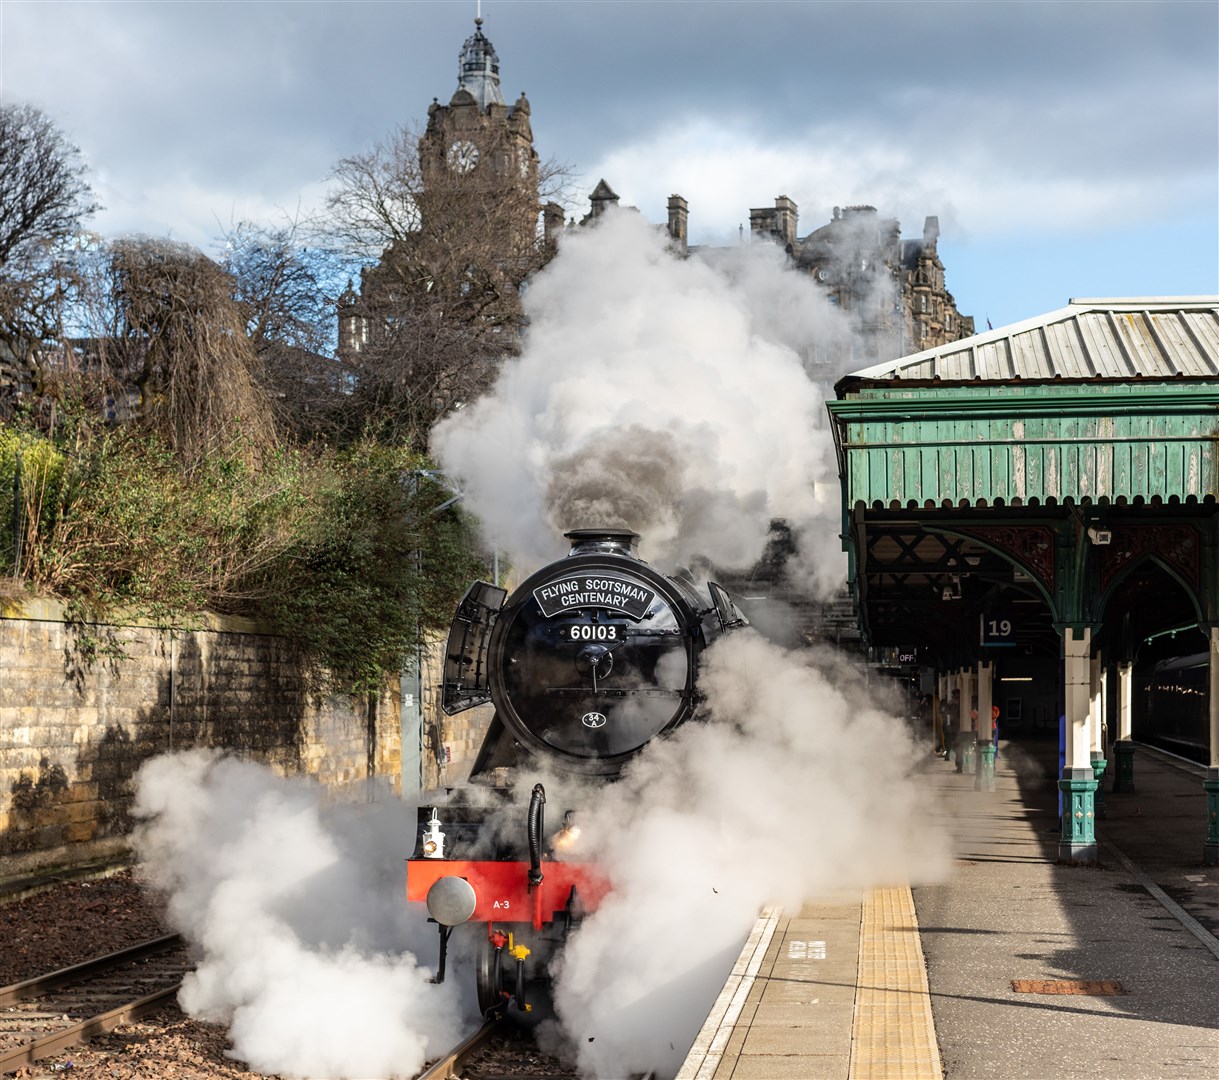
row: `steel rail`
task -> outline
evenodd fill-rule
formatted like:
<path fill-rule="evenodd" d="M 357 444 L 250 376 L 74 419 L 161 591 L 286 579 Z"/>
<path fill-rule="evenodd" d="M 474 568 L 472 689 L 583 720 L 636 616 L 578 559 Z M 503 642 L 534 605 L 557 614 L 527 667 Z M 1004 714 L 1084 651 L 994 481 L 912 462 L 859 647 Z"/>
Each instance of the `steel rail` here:
<path fill-rule="evenodd" d="M 415 1080 L 454 1080 L 461 1077 L 463 1070 L 475 1053 L 484 1047 L 494 1034 L 503 1030 L 509 1023 L 501 1017 L 487 1020 L 481 1027 L 417 1076 Z M 632 1074 L 627 1080 L 657 1080 L 654 1071 L 641 1074 Z M 512 1080 L 515 1075 L 512 1071 L 500 1069 L 495 1075 L 500 1080 Z M 536 1073 L 519 1075 L 534 1080 Z"/>
<path fill-rule="evenodd" d="M 94 975 L 107 969 L 165 951 L 182 943 L 182 937 L 178 934 L 171 934 L 143 942 L 127 948 L 71 966 L 0 988 L 0 1007 Z"/>
<path fill-rule="evenodd" d="M 122 1024 L 154 1011 L 174 998 L 182 984 L 179 979 L 171 986 L 128 1002 L 7 1050 L 0 1050 L 0 1074 L 10 1072 L 114 1029 Z M 5 1007 L 93 977 L 168 951 L 182 944 L 182 935 L 170 934 L 42 975 L 0 988 L 0 1007 Z"/>
<path fill-rule="evenodd" d="M 0 1052 L 0 1074 L 11 1072 L 35 1061 L 87 1041 L 93 1037 L 113 1030 L 122 1024 L 157 1010 L 176 996 L 180 983 L 171 987 L 143 997 L 39 1038 L 7 1052 Z"/>
<path fill-rule="evenodd" d="M 503 1022 L 499 1017 L 487 1021 L 477 1030 L 417 1076 L 416 1080 L 446 1080 L 460 1075 L 460 1070 L 469 1058 L 488 1041 L 492 1034 L 499 1030 Z"/>

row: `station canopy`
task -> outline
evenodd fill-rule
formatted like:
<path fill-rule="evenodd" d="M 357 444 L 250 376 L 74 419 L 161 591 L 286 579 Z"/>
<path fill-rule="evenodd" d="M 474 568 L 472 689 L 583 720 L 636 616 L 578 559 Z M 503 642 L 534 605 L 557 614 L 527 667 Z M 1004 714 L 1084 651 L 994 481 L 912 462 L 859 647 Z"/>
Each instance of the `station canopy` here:
<path fill-rule="evenodd" d="M 1215 618 L 1215 498 L 1219 477 L 1219 297 L 1075 299 L 1059 311 L 846 375 L 836 385 L 837 400 L 829 402 L 842 484 L 844 537 L 863 633 L 872 646 L 920 647 L 931 663 L 969 662 L 986 643 L 987 615 L 1017 612 L 1010 646 L 1029 652 L 1055 651 L 1064 626 L 1087 626 L 1107 632 L 1108 646 L 1129 653 L 1147 633 Z M 1126 629 L 1114 625 L 1119 611 Z"/>

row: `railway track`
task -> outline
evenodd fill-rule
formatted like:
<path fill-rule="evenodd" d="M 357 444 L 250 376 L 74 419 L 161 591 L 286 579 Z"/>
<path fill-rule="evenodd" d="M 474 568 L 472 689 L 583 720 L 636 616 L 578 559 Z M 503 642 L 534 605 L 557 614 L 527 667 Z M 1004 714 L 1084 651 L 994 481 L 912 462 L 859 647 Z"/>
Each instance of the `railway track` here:
<path fill-rule="evenodd" d="M 500 1019 L 491 1019 L 419 1075 L 415 1080 L 581 1080 L 574 1067 L 538 1049 L 530 1030 Z M 653 1074 L 647 1074 L 630 1080 L 654 1080 Z"/>
<path fill-rule="evenodd" d="M 0 988 L 0 1076 L 89 1039 L 153 1011 L 173 999 L 189 966 L 186 943 L 177 935 L 168 935 L 71 967 Z"/>
<path fill-rule="evenodd" d="M 496 1019 L 485 1022 L 481 1027 L 421 1073 L 416 1080 L 449 1080 L 463 1075 L 463 1070 L 470 1060 L 485 1049 L 489 1042 L 503 1027 L 503 1021 Z"/>

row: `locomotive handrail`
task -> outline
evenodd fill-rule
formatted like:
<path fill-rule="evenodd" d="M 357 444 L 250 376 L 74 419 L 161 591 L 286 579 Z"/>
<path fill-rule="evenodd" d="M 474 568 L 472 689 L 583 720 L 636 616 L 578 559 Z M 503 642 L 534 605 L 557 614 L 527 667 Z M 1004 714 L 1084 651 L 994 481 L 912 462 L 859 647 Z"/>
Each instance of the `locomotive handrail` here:
<path fill-rule="evenodd" d="M 544 877 L 541 867 L 541 843 L 544 830 L 544 808 L 546 800 L 544 785 L 537 783 L 533 789 L 529 806 L 527 827 L 530 862 L 530 869 L 528 873 L 528 882 L 531 891 L 542 882 Z M 540 915 L 540 893 L 537 902 Z"/>

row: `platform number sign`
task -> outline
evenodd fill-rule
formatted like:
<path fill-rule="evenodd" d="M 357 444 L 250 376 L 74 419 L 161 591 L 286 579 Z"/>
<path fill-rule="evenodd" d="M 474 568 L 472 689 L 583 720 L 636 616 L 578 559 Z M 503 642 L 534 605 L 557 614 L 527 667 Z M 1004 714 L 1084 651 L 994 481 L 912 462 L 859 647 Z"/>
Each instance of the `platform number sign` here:
<path fill-rule="evenodd" d="M 1017 627 L 1010 611 L 1005 609 L 995 609 L 982 613 L 981 621 L 980 644 L 984 647 L 1013 647 L 1017 645 L 1016 634 Z"/>

